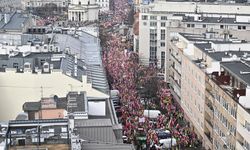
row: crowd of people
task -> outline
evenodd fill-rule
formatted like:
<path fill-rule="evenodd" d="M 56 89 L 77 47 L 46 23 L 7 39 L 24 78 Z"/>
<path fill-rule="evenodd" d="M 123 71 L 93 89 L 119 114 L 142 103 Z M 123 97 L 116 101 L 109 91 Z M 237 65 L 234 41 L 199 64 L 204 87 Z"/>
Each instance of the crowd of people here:
<path fill-rule="evenodd" d="M 173 137 L 177 139 L 178 145 L 184 147 L 198 145 L 196 135 L 185 122 L 184 118 L 184 114 L 181 108 L 175 103 L 167 86 L 161 86 L 165 84 L 161 80 L 160 82 L 164 84 L 159 84 L 156 100 L 150 101 L 150 105 L 161 110 L 163 114 L 159 114 L 156 121 L 150 121 L 150 118 L 145 117 L 144 114 L 145 105 L 141 101 L 141 95 L 137 85 L 140 85 L 151 80 L 152 75 L 156 75 L 154 66 L 146 68 L 140 65 L 138 60 L 138 56 L 136 53 L 128 51 L 126 45 L 122 42 L 122 38 L 119 33 L 109 32 L 105 32 L 105 38 L 101 37 L 103 49 L 103 63 L 107 71 L 109 83 L 112 89 L 119 90 L 121 101 L 121 115 L 119 119 L 121 120 L 123 127 L 123 135 L 127 136 L 130 142 L 136 142 L 136 137 L 142 130 L 145 134 L 147 145 L 159 145 L 159 139 L 157 135 L 156 129 L 168 129 Z M 131 8 L 130 7 L 127 0 L 116 0 L 114 3 L 114 12 L 111 20 L 103 20 L 100 24 L 101 30 L 106 30 L 117 24 L 122 24 L 125 19 L 127 18 Z"/>

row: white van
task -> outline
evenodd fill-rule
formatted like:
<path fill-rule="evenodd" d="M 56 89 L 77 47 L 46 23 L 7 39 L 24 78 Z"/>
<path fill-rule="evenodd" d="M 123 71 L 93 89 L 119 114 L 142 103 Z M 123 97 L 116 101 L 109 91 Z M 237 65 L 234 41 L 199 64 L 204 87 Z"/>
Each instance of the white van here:
<path fill-rule="evenodd" d="M 145 117 L 149 117 L 151 119 L 157 119 L 158 115 L 162 113 L 158 110 L 144 110 L 144 115 Z"/>
<path fill-rule="evenodd" d="M 162 144 L 162 148 L 165 149 L 165 148 L 169 148 L 173 147 L 177 145 L 176 139 L 174 138 L 173 137 L 171 141 L 171 138 L 167 138 L 169 139 L 163 139 L 159 140 L 159 143 Z M 172 145 L 171 147 L 171 143 L 172 141 Z"/>

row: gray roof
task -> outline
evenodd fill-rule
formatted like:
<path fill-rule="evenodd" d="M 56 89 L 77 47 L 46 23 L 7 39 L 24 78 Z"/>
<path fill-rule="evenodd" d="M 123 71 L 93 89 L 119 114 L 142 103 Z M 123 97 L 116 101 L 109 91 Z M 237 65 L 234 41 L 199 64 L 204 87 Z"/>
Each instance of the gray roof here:
<path fill-rule="evenodd" d="M 39 111 L 41 107 L 41 103 L 39 102 L 25 102 L 23 105 L 23 109 L 25 112 L 32 111 Z"/>
<path fill-rule="evenodd" d="M 222 61 L 222 58 L 230 58 L 229 54 L 230 52 L 230 55 L 233 54 L 231 55 L 236 55 L 237 57 L 241 57 L 245 54 L 243 53 L 247 53 L 248 52 L 249 54 L 249 51 L 234 51 L 220 52 L 211 52 L 211 53 L 206 51 L 209 56 L 215 60 L 220 61 Z"/>
<path fill-rule="evenodd" d="M 87 100 L 86 93 L 81 91 L 79 95 L 78 92 L 69 92 L 66 98 L 56 98 L 54 97 L 55 102 L 56 100 L 56 108 L 59 109 L 64 109 L 69 111 L 70 112 L 79 112 L 83 111 L 83 112 L 87 111 Z M 37 102 L 25 102 L 23 106 L 23 110 L 26 112 L 34 111 L 38 111 L 41 110 L 41 101 Z"/>
<path fill-rule="evenodd" d="M 42 70 L 43 68 L 43 62 L 47 62 L 51 65 L 53 65 L 53 69 L 61 69 L 63 73 L 67 74 L 70 73 L 72 77 L 80 81 L 82 81 L 82 75 L 86 75 L 86 71 L 83 67 L 84 62 L 78 59 L 77 63 L 75 63 L 75 57 L 71 55 L 67 54 L 63 54 L 62 52 L 33 52 L 26 56 L 23 56 L 23 53 L 18 53 L 17 55 L 8 57 L 5 55 L 0 55 L 0 66 L 1 68 L 4 64 L 8 68 L 13 68 L 13 64 L 16 63 L 19 69 L 23 68 L 24 64 L 24 63 L 29 62 L 31 65 L 31 69 L 34 71 L 36 67 Z M 77 66 L 77 73 L 75 77 L 75 74 L 75 66 Z"/>
<path fill-rule="evenodd" d="M 250 24 L 249 22 L 236 22 L 236 18 L 225 18 L 221 17 L 223 18 L 217 17 L 202 17 L 201 20 L 194 20 L 194 17 L 189 16 L 185 16 L 183 20 L 183 22 L 190 22 L 205 23 L 219 24 L 223 24 L 221 25 L 226 24 Z"/>
<path fill-rule="evenodd" d="M 109 119 L 90 119 L 86 120 L 75 120 L 75 127 L 97 127 L 108 126 L 112 126 L 111 120 Z"/>
<path fill-rule="evenodd" d="M 0 20 L 0 31 L 1 29 L 4 30 L 21 30 L 23 29 L 23 25 L 25 25 L 29 18 L 30 17 L 23 15 L 25 14 L 14 12 L 16 13 L 8 14 L 10 17 L 10 19 L 8 23 L 6 24 L 4 23 L 4 19 Z"/>
<path fill-rule="evenodd" d="M 232 62 L 223 62 L 221 63 L 222 67 L 223 67 L 228 71 L 240 79 L 248 85 L 250 85 L 250 65 L 250 61 L 243 63 L 245 62 L 239 61 L 236 61 Z M 244 74 L 240 72 L 249 72 L 249 73 Z"/>
<path fill-rule="evenodd" d="M 79 133 L 80 138 L 92 143 L 108 143 L 113 144 L 117 143 L 117 139 L 114 132 L 110 119 L 88 119 L 84 120 L 75 120 L 75 128 L 76 128 L 78 133 Z"/>
<path fill-rule="evenodd" d="M 135 149 L 133 145 L 131 144 L 106 144 L 90 143 L 83 143 L 82 146 L 83 149 L 86 150 L 119 150 L 117 149 L 122 150 L 133 150 Z"/>
<path fill-rule="evenodd" d="M 101 49 L 99 41 L 99 38 L 85 32 L 80 32 L 79 38 L 75 38 L 74 36 L 63 34 L 58 34 L 54 35 L 54 40 L 53 42 L 57 43 L 61 50 L 62 49 L 69 48 L 71 54 L 77 54 L 79 57 L 84 63 L 84 65 L 87 69 L 87 78 L 88 82 L 91 82 L 93 87 L 94 88 L 105 93 L 108 93 L 109 89 L 109 88 L 105 71 L 102 64 L 101 53 Z"/>
<path fill-rule="evenodd" d="M 201 50 L 207 53 L 207 55 L 211 57 L 213 59 L 217 61 L 222 61 L 222 58 L 228 58 L 232 57 L 228 55 L 230 54 L 231 55 L 237 55 L 235 56 L 242 58 L 245 53 L 249 53 L 249 51 L 239 50 L 241 51 L 237 50 L 239 51 L 231 50 L 229 50 L 225 52 L 226 51 L 220 52 L 222 51 L 215 52 L 217 51 L 213 52 L 211 52 L 207 51 L 211 48 L 211 43 L 195 43 L 194 45 Z"/>

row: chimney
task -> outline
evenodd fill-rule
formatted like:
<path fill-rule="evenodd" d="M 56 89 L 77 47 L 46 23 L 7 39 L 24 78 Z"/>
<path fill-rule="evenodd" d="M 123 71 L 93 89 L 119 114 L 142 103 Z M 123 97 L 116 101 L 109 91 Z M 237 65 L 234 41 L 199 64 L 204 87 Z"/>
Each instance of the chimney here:
<path fill-rule="evenodd" d="M 7 24 L 10 20 L 10 14 L 4 14 L 4 23 Z"/>

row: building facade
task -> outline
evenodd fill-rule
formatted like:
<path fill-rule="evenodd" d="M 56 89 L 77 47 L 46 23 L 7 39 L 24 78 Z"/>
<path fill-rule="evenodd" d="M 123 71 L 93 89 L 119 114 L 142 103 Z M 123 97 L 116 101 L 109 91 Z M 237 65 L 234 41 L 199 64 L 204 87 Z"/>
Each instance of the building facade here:
<path fill-rule="evenodd" d="M 96 0 L 96 2 L 99 6 L 100 7 L 100 11 L 109 11 L 110 9 L 109 10 L 110 0 Z"/>
<path fill-rule="evenodd" d="M 91 1 L 83 0 L 72 0 L 68 8 L 68 20 L 71 21 L 77 21 L 81 22 L 88 21 L 94 21 L 98 20 L 98 15 L 100 7 L 99 6 L 96 2 L 95 0 L 89 0 Z"/>
<path fill-rule="evenodd" d="M 243 149 L 243 147 L 248 147 L 249 140 L 247 140 L 248 126 L 248 115 L 249 103 L 246 99 L 248 98 L 249 72 L 249 43 L 233 38 L 229 38 L 228 40 L 210 32 L 205 34 L 197 34 L 179 33 L 177 37 L 172 40 L 171 51 L 172 64 L 170 70 L 171 77 L 170 80 L 170 87 L 173 92 L 173 96 L 179 98 L 179 102 L 177 98 L 177 100 L 184 110 L 185 116 L 190 122 L 191 126 L 198 135 L 203 141 L 203 146 L 207 149 Z M 180 94 L 178 93 L 180 89 Z"/>
<path fill-rule="evenodd" d="M 219 6 L 215 4 L 200 3 L 180 2 L 175 2 L 158 1 L 145 5 L 141 5 L 137 8 L 140 10 L 139 21 L 139 55 L 141 63 L 145 65 L 153 64 L 160 68 L 165 76 L 166 81 L 169 81 L 168 75 L 170 65 L 170 61 L 169 42 L 175 34 L 180 32 L 187 33 L 203 33 L 206 31 L 218 32 L 223 35 L 227 31 L 229 36 L 235 35 L 244 40 L 248 40 L 250 36 L 246 36 L 249 31 L 249 24 L 248 20 L 250 12 L 247 5 L 239 4 L 235 5 L 225 4 L 220 4 Z"/>

